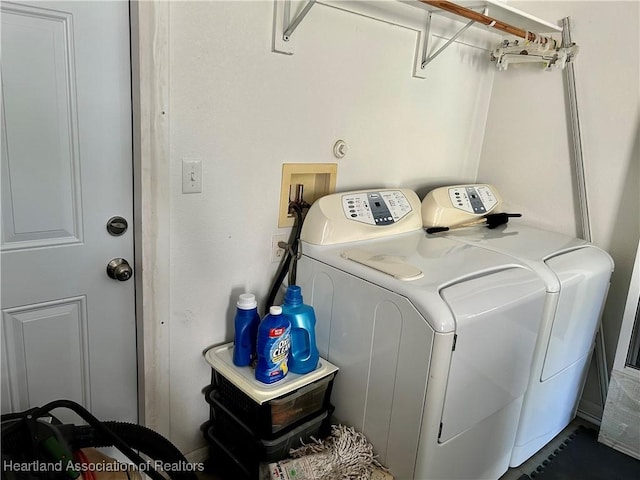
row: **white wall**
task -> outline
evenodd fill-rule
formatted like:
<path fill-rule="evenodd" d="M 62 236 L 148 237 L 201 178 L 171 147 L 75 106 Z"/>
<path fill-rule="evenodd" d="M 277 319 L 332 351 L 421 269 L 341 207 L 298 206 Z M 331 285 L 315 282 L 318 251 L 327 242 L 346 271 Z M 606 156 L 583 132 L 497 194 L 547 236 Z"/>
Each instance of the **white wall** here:
<path fill-rule="evenodd" d="M 264 299 L 276 265 L 269 262 L 271 235 L 288 232 L 276 228 L 281 166 L 284 162 L 338 162 L 338 190 L 371 187 L 407 186 L 424 195 L 430 186 L 475 180 L 481 153 L 480 181 L 491 181 L 529 222 L 574 234 L 575 217 L 561 80 L 558 72 L 522 72 L 514 69 L 497 74 L 493 97 L 493 64 L 487 61 L 487 52 L 458 43 L 429 65 L 427 80 L 411 78 L 417 35 L 416 29 L 380 22 L 323 5 L 315 5 L 296 33 L 294 56 L 271 53 L 273 2 L 172 2 L 158 18 L 153 45 L 146 45 L 163 76 L 163 55 L 167 54 L 168 85 L 159 85 L 161 112 L 155 118 L 163 124 L 168 117 L 169 180 L 153 189 L 168 194 L 169 218 L 158 212 L 164 223 L 159 234 L 169 237 L 169 317 L 155 336 L 167 339 L 167 349 L 155 354 L 160 366 L 154 377 L 168 397 L 167 416 L 165 433 L 186 453 L 205 445 L 198 429 L 209 415 L 201 391 L 209 382 L 210 372 L 201 355 L 205 347 L 231 339 L 234 305 L 237 294 L 249 290 Z M 630 273 L 633 245 L 638 236 L 638 4 L 520 2 L 518 7 L 551 22 L 569 14 L 575 21 L 574 37 L 582 47 L 577 67 L 595 242 L 612 252 L 617 265 L 605 318 L 607 343 L 612 356 Z M 203 161 L 203 193 L 188 195 L 181 194 L 181 160 L 196 157 Z M 338 138 L 346 140 L 351 152 L 339 162 L 331 156 L 331 147 Z M 449 22 L 435 20 L 436 31 L 449 29 Z M 422 23 L 425 15 L 414 15 L 414 19 L 394 23 Z M 492 102 L 483 146 L 490 97 Z M 167 364 L 167 381 L 160 379 Z"/>
<path fill-rule="evenodd" d="M 640 72 L 640 5 L 637 1 L 539 2 L 522 1 L 509 4 L 550 21 L 569 16 L 572 21 L 572 38 L 580 47 L 575 66 L 589 204 L 593 241 L 613 255 L 616 267 L 603 317 L 604 333 L 609 370 L 612 366 L 640 228 L 639 112 Z M 477 180 L 492 182 L 509 202 L 511 210 L 525 214 L 523 221 L 549 229 L 570 234 L 580 233 L 577 222 L 570 143 L 562 72 L 550 72 L 518 67 L 496 74 Z M 601 403 L 593 366 L 580 408 L 597 418 L 601 416 Z"/>
<path fill-rule="evenodd" d="M 276 266 L 270 262 L 271 235 L 288 232 L 276 228 L 282 164 L 287 162 L 338 162 L 338 190 L 401 186 L 417 189 L 423 196 L 429 186 L 475 179 L 494 69 L 485 50 L 456 44 L 428 66 L 429 78 L 422 81 L 411 76 L 417 37 L 416 31 L 316 4 L 296 33 L 294 56 L 271 53 L 273 2 L 217 2 L 170 3 L 169 16 L 170 227 L 170 323 L 169 328 L 170 438 L 186 453 L 204 444 L 198 428 L 209 416 L 201 391 L 210 381 L 210 372 L 201 355 L 207 346 L 233 339 L 232 321 L 236 296 L 244 291 L 254 292 L 263 301 Z M 203 193 L 186 195 L 181 194 L 181 159 L 191 157 L 203 160 Z M 336 139 L 345 139 L 350 149 L 347 156 L 339 162 L 330 153 Z M 424 15 L 412 11 L 415 20 L 424 24 Z M 434 27 L 443 28 L 450 23 L 435 19 Z M 407 8 L 393 1 L 398 9 Z"/>

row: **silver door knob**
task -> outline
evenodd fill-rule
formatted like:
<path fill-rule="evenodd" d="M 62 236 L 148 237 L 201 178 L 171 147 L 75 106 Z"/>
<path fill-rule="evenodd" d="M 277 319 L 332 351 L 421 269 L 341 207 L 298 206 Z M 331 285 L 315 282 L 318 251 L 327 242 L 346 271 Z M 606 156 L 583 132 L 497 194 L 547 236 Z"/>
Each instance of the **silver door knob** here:
<path fill-rule="evenodd" d="M 108 276 L 113 279 L 121 281 L 126 281 L 130 279 L 133 274 L 133 270 L 129 263 L 125 259 L 121 258 L 115 258 L 108 263 L 106 271 Z"/>

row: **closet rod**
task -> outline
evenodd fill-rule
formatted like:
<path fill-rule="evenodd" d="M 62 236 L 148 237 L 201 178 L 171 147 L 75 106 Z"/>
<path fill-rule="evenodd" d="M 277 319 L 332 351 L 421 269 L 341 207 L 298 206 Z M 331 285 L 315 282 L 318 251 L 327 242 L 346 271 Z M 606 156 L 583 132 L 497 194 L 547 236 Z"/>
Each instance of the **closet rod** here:
<path fill-rule="evenodd" d="M 544 45 L 552 39 L 525 30 L 508 24 L 488 16 L 448 1 L 440 0 L 418 0 L 421 2 L 463 17 L 516 36 L 521 37 L 529 41 L 537 41 Z"/>

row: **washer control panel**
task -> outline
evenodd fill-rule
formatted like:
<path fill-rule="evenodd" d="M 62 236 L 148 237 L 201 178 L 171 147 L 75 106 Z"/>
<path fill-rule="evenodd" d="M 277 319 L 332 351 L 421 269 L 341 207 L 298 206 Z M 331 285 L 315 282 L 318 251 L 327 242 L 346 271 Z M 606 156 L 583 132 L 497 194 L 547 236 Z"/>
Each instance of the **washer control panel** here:
<path fill-rule="evenodd" d="M 399 190 L 386 190 L 388 191 L 368 192 L 346 194 L 342 196 L 342 206 L 345 216 L 349 219 L 371 225 L 383 226 L 392 224 L 398 221 L 412 211 L 411 205 L 405 195 Z"/>
<path fill-rule="evenodd" d="M 330 245 L 349 242 L 368 240 L 422 230 L 421 203 L 416 193 L 408 189 L 395 188 L 397 189 L 385 189 L 367 190 L 330 194 L 316 200 L 307 213 L 301 232 L 301 241 L 311 245 Z"/>

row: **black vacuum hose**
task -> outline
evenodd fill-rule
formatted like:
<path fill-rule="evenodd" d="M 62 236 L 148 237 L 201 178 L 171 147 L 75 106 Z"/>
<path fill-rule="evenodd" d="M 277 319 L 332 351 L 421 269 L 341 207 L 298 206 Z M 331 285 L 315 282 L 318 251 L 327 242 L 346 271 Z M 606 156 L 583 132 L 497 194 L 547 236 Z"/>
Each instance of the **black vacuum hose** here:
<path fill-rule="evenodd" d="M 162 463 L 167 468 L 162 468 L 174 480 L 196 480 L 196 475 L 192 466 L 175 446 L 162 435 L 144 426 L 126 422 L 105 421 L 103 425 L 129 445 L 132 449 L 137 450 L 154 460 Z M 114 446 L 111 436 L 96 431 L 90 426 L 80 426 L 75 429 L 75 437 L 71 444 L 74 449 L 93 447 L 99 448 Z"/>

